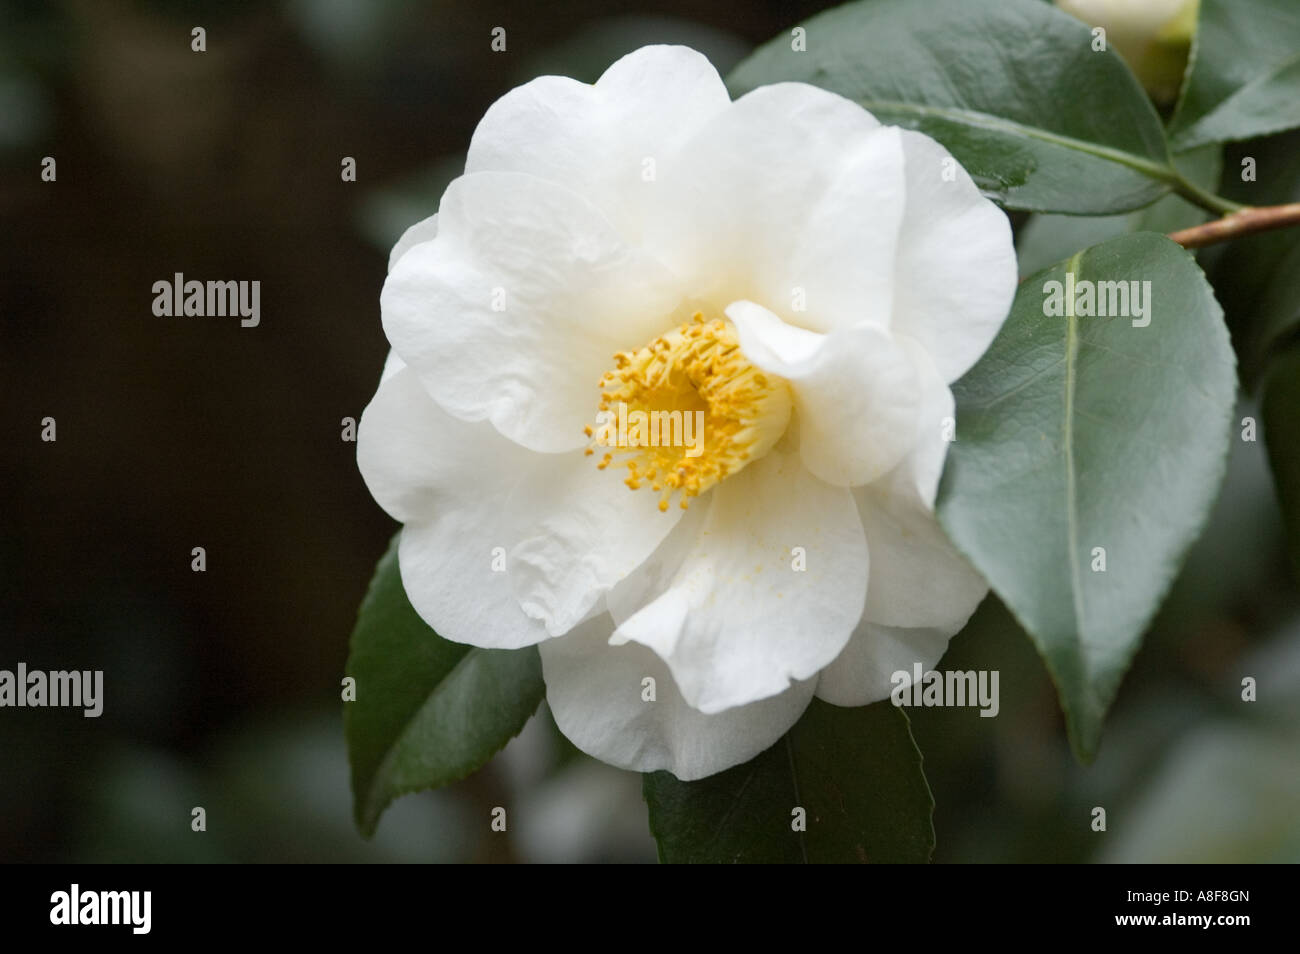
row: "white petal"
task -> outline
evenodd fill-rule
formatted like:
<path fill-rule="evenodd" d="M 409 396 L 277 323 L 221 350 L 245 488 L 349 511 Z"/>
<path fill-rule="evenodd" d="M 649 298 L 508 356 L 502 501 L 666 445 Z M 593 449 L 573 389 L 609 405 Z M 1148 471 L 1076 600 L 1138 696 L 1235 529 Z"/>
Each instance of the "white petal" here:
<path fill-rule="evenodd" d="M 870 324 L 840 327 L 825 336 L 786 325 L 775 315 L 750 301 L 734 302 L 725 310 L 736 326 L 743 352 L 755 365 L 790 381 L 800 425 L 800 452 L 806 467 L 821 479 L 841 487 L 869 483 L 892 469 L 917 445 L 922 399 L 920 377 L 909 352 L 893 339 L 889 331 Z"/>
<path fill-rule="evenodd" d="M 746 762 L 775 743 L 800 717 L 812 696 L 814 681 L 798 682 L 782 694 L 709 716 L 687 705 L 666 666 L 652 651 L 636 644 L 609 646 L 605 640 L 614 622 L 603 615 L 562 637 L 545 642 L 540 647 L 548 703 L 560 730 L 581 750 L 614 766 L 638 772 L 666 770 L 683 780 L 695 780 Z M 647 679 L 653 679 L 655 701 L 643 700 Z"/>
<path fill-rule="evenodd" d="M 382 369 L 380 383 L 382 384 L 407 366 L 405 364 L 390 347 L 385 359 L 384 365 Z"/>
<path fill-rule="evenodd" d="M 921 396 L 916 442 L 895 468 L 879 480 L 890 493 L 897 493 L 914 499 L 932 511 L 947 454 L 956 433 L 955 403 L 952 393 L 927 353 L 912 339 L 902 336 L 895 338 L 908 354 L 917 373 Z"/>
<path fill-rule="evenodd" d="M 404 589 L 414 609 L 437 633 L 447 639 L 485 648 L 517 649 L 543 641 L 550 635 L 539 621 L 525 615 L 511 591 L 507 572 L 494 570 L 495 548 L 507 545 L 514 531 L 507 516 L 494 511 L 490 500 L 484 499 L 480 506 L 452 507 L 426 522 L 408 523 L 402 529 L 399 545 L 399 566 Z"/>
<path fill-rule="evenodd" d="M 892 674 L 901 670 L 910 674 L 905 684 L 910 685 L 913 663 L 920 663 L 923 672 L 936 666 L 953 635 L 960 631 L 988 592 L 988 584 L 952 546 L 929 507 L 912 488 L 910 478 L 893 474 L 873 486 L 854 489 L 871 553 L 871 572 L 864 615 L 844 652 L 821 674 L 817 695 L 826 701 L 843 706 L 865 705 L 889 696 Z"/>
<path fill-rule="evenodd" d="M 650 647 L 667 662 L 688 704 L 710 714 L 779 694 L 792 682 L 810 678 L 839 654 L 862 613 L 867 585 L 867 545 L 850 491 L 825 484 L 807 472 L 795 456 L 774 451 L 716 486 L 696 544 L 663 592 L 619 626 L 611 642 L 635 641 Z M 802 547 L 806 570 L 796 570 L 797 549 Z"/>
<path fill-rule="evenodd" d="M 949 541 L 932 511 L 913 498 L 882 492 L 875 488 L 856 488 L 855 493 L 871 556 L 871 572 L 864 616 L 869 621 L 889 626 L 933 628 L 949 636 L 963 627 L 988 591 L 987 583 Z"/>
<path fill-rule="evenodd" d="M 395 265 L 408 250 L 416 245 L 433 239 L 437 233 L 437 213 L 407 228 L 391 250 L 388 262 L 388 270 L 390 274 Z"/>
<path fill-rule="evenodd" d="M 657 179 L 676 161 L 683 142 L 730 105 L 729 95 L 716 71 L 703 55 L 682 46 L 646 46 L 616 61 L 593 86 L 559 76 L 543 76 L 507 93 L 490 108 L 475 131 L 467 156 L 466 171 L 516 171 L 547 178 L 586 196 L 605 213 L 629 242 L 638 240 L 645 216 L 659 201 Z"/>
<path fill-rule="evenodd" d="M 395 518 L 405 523 L 399 546 L 399 565 L 406 594 L 419 615 L 446 639 L 493 648 L 518 648 L 547 637 L 544 626 L 524 613 L 511 592 L 507 573 L 494 571 L 494 548 L 501 547 L 501 556 L 517 538 L 524 515 L 502 506 L 513 486 L 537 455 L 509 442 L 486 423 L 469 424 L 448 416 L 426 393 L 412 370 L 401 367 L 397 361 L 363 414 L 358 429 L 358 463 L 365 482 L 378 503 Z"/>
<path fill-rule="evenodd" d="M 816 694 L 818 698 L 835 705 L 849 707 L 862 706 L 888 698 L 893 687 L 891 680 L 895 672 L 907 672 L 907 679 L 900 684 L 911 685 L 914 665 L 920 663 L 923 673 L 936 666 L 949 644 L 949 635 L 937 630 L 921 628 L 907 630 L 864 621 L 856 628 L 850 641 L 839 657 L 820 674 Z"/>
<path fill-rule="evenodd" d="M 658 510 L 658 496 L 648 490 L 632 491 L 623 482 L 625 473 L 614 468 L 598 471 L 595 458 L 574 454 L 544 456 L 542 465 L 518 485 L 506 508 L 513 512 L 536 515 L 528 523 L 509 554 L 512 591 L 527 614 L 542 621 L 552 635 L 562 634 L 586 618 L 610 589 L 649 557 L 681 518 L 680 508 L 670 507 L 666 513 Z"/>
<path fill-rule="evenodd" d="M 520 473 L 542 457 L 507 440 L 489 425 L 468 423 L 449 416 L 428 396 L 415 373 L 390 353 L 378 390 L 360 418 L 357 436 L 358 466 L 370 492 L 378 504 L 399 522 L 426 521 L 446 509 L 470 505 L 509 493 Z"/>
<path fill-rule="evenodd" d="M 639 348 L 682 318 L 671 314 L 680 297 L 663 268 L 622 243 L 607 221 L 580 195 L 526 174 L 490 172 L 464 176 L 451 183 L 440 205 L 437 237 L 412 247 L 397 261 L 382 290 L 381 303 L 385 333 L 402 359 L 418 372 L 427 390 L 449 413 L 468 421 L 488 419 L 507 437 L 533 450 L 557 452 L 585 446 L 583 428 L 594 420 L 598 403 L 598 381 L 619 350 Z"/>
<path fill-rule="evenodd" d="M 395 518 L 408 524 L 401 549 L 408 595 L 423 618 L 448 639 L 487 646 L 527 645 L 550 634 L 561 634 L 600 608 L 604 593 L 648 557 L 681 518 L 679 508 L 660 513 L 656 494 L 630 491 L 617 469 L 597 470 L 595 459 L 578 452 L 551 455 L 534 453 L 504 438 L 486 422 L 468 423 L 449 416 L 428 396 L 413 371 L 396 361 L 397 370 L 382 382 L 358 427 L 358 462 L 372 496 Z M 499 604 L 507 604 L 514 624 L 503 628 L 499 618 L 489 628 L 485 618 L 498 612 Z M 482 613 L 474 612 L 475 599 L 485 604 Z"/>
<path fill-rule="evenodd" d="M 682 148 L 684 158 L 659 177 L 663 197 L 658 214 L 646 226 L 646 247 L 686 281 L 692 293 L 720 308 L 737 299 L 752 299 L 791 322 L 820 332 L 868 320 L 887 327 L 892 296 L 894 260 L 904 202 L 903 155 L 898 130 L 880 126 L 868 112 L 846 99 L 805 84 L 782 83 L 759 88 L 736 101 Z"/>
<path fill-rule="evenodd" d="M 615 623 L 621 624 L 667 589 L 683 563 L 695 547 L 713 498 L 713 494 L 706 494 L 692 501 L 689 510 L 680 513 L 680 518 L 672 530 L 642 563 L 607 593 L 607 607 Z"/>
<path fill-rule="evenodd" d="M 906 159 L 906 203 L 897 256 L 892 325 L 896 332 L 915 338 L 931 356 L 945 382 L 954 382 L 986 351 L 1008 313 L 1019 279 L 1008 217 L 981 194 L 969 176 L 938 143 L 915 131 L 900 131 Z"/>

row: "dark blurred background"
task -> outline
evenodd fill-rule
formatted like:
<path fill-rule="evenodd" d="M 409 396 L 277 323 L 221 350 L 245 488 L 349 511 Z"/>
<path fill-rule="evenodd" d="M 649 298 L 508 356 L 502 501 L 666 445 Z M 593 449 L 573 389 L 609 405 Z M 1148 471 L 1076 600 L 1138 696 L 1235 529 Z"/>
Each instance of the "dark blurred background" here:
<path fill-rule="evenodd" d="M 662 0 L 631 6 L 592 2 L 329 0 L 163 2 L 159 0 L 0 0 L 0 461 L 0 668 L 105 670 L 105 714 L 88 720 L 76 709 L 0 709 L 0 861 L 653 860 L 638 779 L 574 754 L 542 713 L 483 773 L 455 787 L 399 801 L 367 843 L 352 828 L 339 694 L 349 632 L 374 565 L 396 527 L 366 493 L 340 421 L 359 415 L 374 391 L 386 351 L 377 303 L 389 248 L 405 227 L 433 212 L 485 108 L 512 86 L 553 71 L 592 81 L 616 57 L 648 42 L 682 42 L 704 51 L 723 74 L 752 47 L 830 3 Z M 1027 639 L 991 597 L 943 665 L 1001 669 L 1002 715 L 980 720 L 975 710 L 918 711 L 913 720 L 937 800 L 938 860 L 1300 860 L 1300 762 L 1294 729 L 1300 709 L 1300 622 L 1261 444 L 1238 443 L 1217 513 L 1121 691 L 1097 764 L 1083 768 L 1069 755 L 1053 690 Z M 152 284 L 177 272 L 193 278 L 261 281 L 261 326 L 241 329 L 237 319 L 154 317 Z M 516 807 L 508 835 L 493 835 L 482 819 L 503 798 Z M 1242 676 L 1260 679 L 1260 703 L 1239 702 Z M 1089 831 L 1091 806 L 1108 807 L 1108 833 Z M 191 807 L 207 809 L 207 832 L 190 831 Z M 340 181 L 342 157 L 356 158 L 357 182 Z M 489 49 L 495 26 L 507 29 L 507 53 Z M 207 572 L 190 570 L 194 546 L 206 548 Z M 39 439 L 45 416 L 57 420 L 57 442 Z M 207 52 L 191 51 L 192 27 L 205 28 Z M 44 156 L 56 158 L 57 182 L 41 181 Z"/>

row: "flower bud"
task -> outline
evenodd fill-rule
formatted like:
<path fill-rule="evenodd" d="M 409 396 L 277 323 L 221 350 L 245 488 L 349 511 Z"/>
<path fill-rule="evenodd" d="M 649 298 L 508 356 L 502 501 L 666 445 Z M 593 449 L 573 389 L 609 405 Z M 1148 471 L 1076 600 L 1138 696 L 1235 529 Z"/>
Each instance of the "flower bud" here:
<path fill-rule="evenodd" d="M 1058 7 L 1093 26 L 1105 28 L 1107 44 L 1123 57 L 1152 98 L 1161 105 L 1171 104 L 1176 98 L 1187 62 L 1192 38 L 1196 29 L 1199 0 L 1055 0 Z"/>

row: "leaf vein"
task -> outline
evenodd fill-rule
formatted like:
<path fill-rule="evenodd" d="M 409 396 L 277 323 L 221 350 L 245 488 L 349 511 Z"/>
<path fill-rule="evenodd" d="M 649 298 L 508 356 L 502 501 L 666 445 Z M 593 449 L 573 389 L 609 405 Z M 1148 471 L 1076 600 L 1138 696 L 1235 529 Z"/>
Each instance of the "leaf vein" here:
<path fill-rule="evenodd" d="M 1085 617 L 1079 554 L 1078 506 L 1074 452 L 1074 403 L 1077 384 L 1078 320 L 1073 308 L 1067 306 L 1067 329 L 1065 349 L 1065 379 L 1063 441 L 1065 466 L 1067 539 L 1073 608 L 1077 633 L 1082 644 Z M 1077 275 L 1083 252 L 1079 251 L 1066 265 L 1067 274 Z"/>
<path fill-rule="evenodd" d="M 1019 135 L 1123 165 L 1156 180 L 1173 186 L 1181 181 L 1178 171 L 1170 164 L 1160 163 L 1124 150 L 1089 142 L 979 111 L 914 103 L 856 98 L 857 102 L 870 111 L 879 109 L 900 113 L 934 117 L 967 124 L 971 126 Z"/>

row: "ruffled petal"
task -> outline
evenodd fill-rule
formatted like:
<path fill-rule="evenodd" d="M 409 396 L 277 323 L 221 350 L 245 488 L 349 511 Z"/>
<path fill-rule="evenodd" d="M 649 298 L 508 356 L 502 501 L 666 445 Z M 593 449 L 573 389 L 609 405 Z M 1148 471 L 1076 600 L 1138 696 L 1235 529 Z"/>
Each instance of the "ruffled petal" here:
<path fill-rule="evenodd" d="M 658 507 L 658 496 L 646 490 L 632 491 L 623 483 L 623 473 L 612 468 L 598 471 L 595 458 L 577 454 L 547 455 L 517 486 L 507 506 L 513 512 L 532 515 L 510 553 L 511 588 L 526 614 L 542 621 L 552 635 L 564 633 L 590 615 L 608 591 L 650 556 L 679 521 L 682 511 L 674 506 L 662 513 Z"/>
<path fill-rule="evenodd" d="M 593 86 L 559 76 L 543 76 L 511 91 L 491 106 L 475 131 L 467 156 L 466 172 L 513 171 L 543 177 L 588 197 L 629 241 L 638 241 L 645 217 L 660 200 L 658 180 L 678 160 L 682 144 L 731 103 L 724 84 L 708 60 L 698 52 L 682 46 L 646 46 L 618 60 Z M 692 162 L 688 153 L 679 161 Z"/>
<path fill-rule="evenodd" d="M 460 177 L 449 186 L 440 206 L 436 237 L 412 246 L 397 261 L 380 294 L 384 329 L 394 349 L 419 375 L 427 390 L 447 412 L 466 421 L 489 420 L 503 434 L 529 449 L 557 453 L 586 445 L 583 428 L 595 420 L 599 377 L 613 365 L 614 352 L 643 345 L 682 318 L 672 312 L 682 297 L 663 268 L 622 242 L 608 222 L 582 196 L 539 178 L 513 173 L 488 172 Z"/>
<path fill-rule="evenodd" d="M 892 329 L 915 340 L 930 354 L 945 382 L 952 383 L 970 368 L 987 349 L 1008 314 L 1018 281 L 1016 260 L 1008 217 L 981 194 L 973 181 L 940 144 L 916 131 L 899 131 L 906 160 L 906 207 L 899 235 L 892 312 Z"/>
<path fill-rule="evenodd" d="M 493 499 L 509 493 L 518 477 L 540 456 L 504 438 L 487 423 L 466 423 L 447 414 L 426 394 L 415 372 L 390 353 L 377 392 L 361 415 L 357 436 L 358 467 L 376 502 L 399 523 L 426 521 L 447 509 L 483 503 L 500 509 Z"/>
<path fill-rule="evenodd" d="M 938 664 L 951 638 L 962 629 L 988 592 L 989 586 L 949 542 L 931 510 L 913 493 L 891 492 L 890 485 L 900 482 L 892 478 L 854 491 L 872 557 L 871 572 L 864 615 L 843 653 L 821 673 L 817 697 L 842 707 L 864 705 L 886 698 L 894 685 L 890 682 L 895 672 L 907 672 L 906 685 L 910 685 L 914 664 L 919 663 L 924 673 Z"/>
<path fill-rule="evenodd" d="M 869 324 L 842 327 L 823 335 L 790 326 L 766 309 L 749 301 L 733 302 L 725 312 L 735 323 L 743 352 L 758 367 L 789 380 L 800 425 L 800 453 L 807 469 L 826 482 L 845 487 L 872 482 L 892 469 L 916 446 L 923 397 L 920 378 L 909 351 L 895 341 L 888 330 Z"/>
<path fill-rule="evenodd" d="M 711 493 L 693 500 L 688 510 L 683 512 L 672 530 L 643 562 L 607 593 L 606 605 L 616 625 L 621 624 L 669 588 L 674 577 L 697 544 L 713 497 Z"/>
<path fill-rule="evenodd" d="M 705 713 L 715 713 L 782 693 L 793 682 L 810 678 L 839 654 L 861 616 L 867 590 L 867 544 L 850 490 L 829 486 L 807 472 L 796 456 L 773 451 L 715 487 L 696 543 L 662 592 L 620 624 L 611 640 L 616 644 L 632 641 L 648 646 L 666 661 L 687 703 Z"/>
<path fill-rule="evenodd" d="M 909 356 L 916 371 L 920 394 L 920 401 L 915 442 L 896 467 L 877 481 L 886 492 L 906 496 L 932 510 L 949 448 L 956 435 L 955 402 L 950 388 L 944 381 L 927 352 L 911 339 L 904 336 L 896 336 L 896 340 Z"/>
<path fill-rule="evenodd" d="M 812 697 L 815 680 L 798 682 L 779 695 L 709 716 L 686 704 L 665 664 L 650 650 L 634 643 L 612 646 L 605 641 L 614 622 L 606 615 L 539 646 L 549 706 L 560 730 L 581 750 L 611 765 L 637 772 L 666 770 L 683 780 L 695 780 L 748 761 L 775 743 L 798 720 Z"/>
<path fill-rule="evenodd" d="M 948 645 L 949 636 L 937 630 L 922 628 L 910 629 L 886 626 L 865 621 L 859 624 L 847 646 L 837 659 L 820 674 L 816 691 L 817 697 L 831 704 L 847 707 L 867 705 L 888 698 L 894 685 L 893 673 L 904 672 L 908 675 L 903 685 L 911 685 L 914 665 L 920 663 L 923 673 L 937 665 Z"/>
<path fill-rule="evenodd" d="M 804 84 L 782 83 L 760 88 L 740 98 L 682 147 L 682 158 L 660 177 L 661 202 L 646 228 L 646 247 L 680 276 L 695 295 L 719 308 L 739 299 L 755 300 L 790 323 L 818 331 L 869 321 L 887 327 L 893 293 L 895 253 L 904 203 L 903 153 L 898 129 L 883 127 L 863 108 L 837 95 Z"/>
<path fill-rule="evenodd" d="M 864 614 L 866 620 L 883 625 L 910 628 L 932 628 L 950 636 L 962 628 L 989 590 L 986 582 L 951 544 L 932 511 L 906 496 L 881 492 L 875 488 L 856 488 L 855 495 L 873 561 Z"/>
<path fill-rule="evenodd" d="M 388 273 L 392 271 L 394 266 L 407 251 L 416 245 L 432 240 L 437 234 L 437 213 L 416 223 L 405 230 L 391 250 L 388 262 Z"/>
<path fill-rule="evenodd" d="M 377 393 L 363 413 L 358 429 L 358 466 L 375 500 L 393 517 L 405 523 L 399 545 L 399 565 L 406 594 L 419 615 L 445 639 L 493 648 L 519 648 L 548 637 L 544 626 L 524 613 L 510 590 L 505 557 L 527 515 L 502 506 L 517 479 L 539 455 L 511 443 L 486 423 L 469 424 L 446 415 L 425 392 L 413 371 L 391 358 Z"/>

